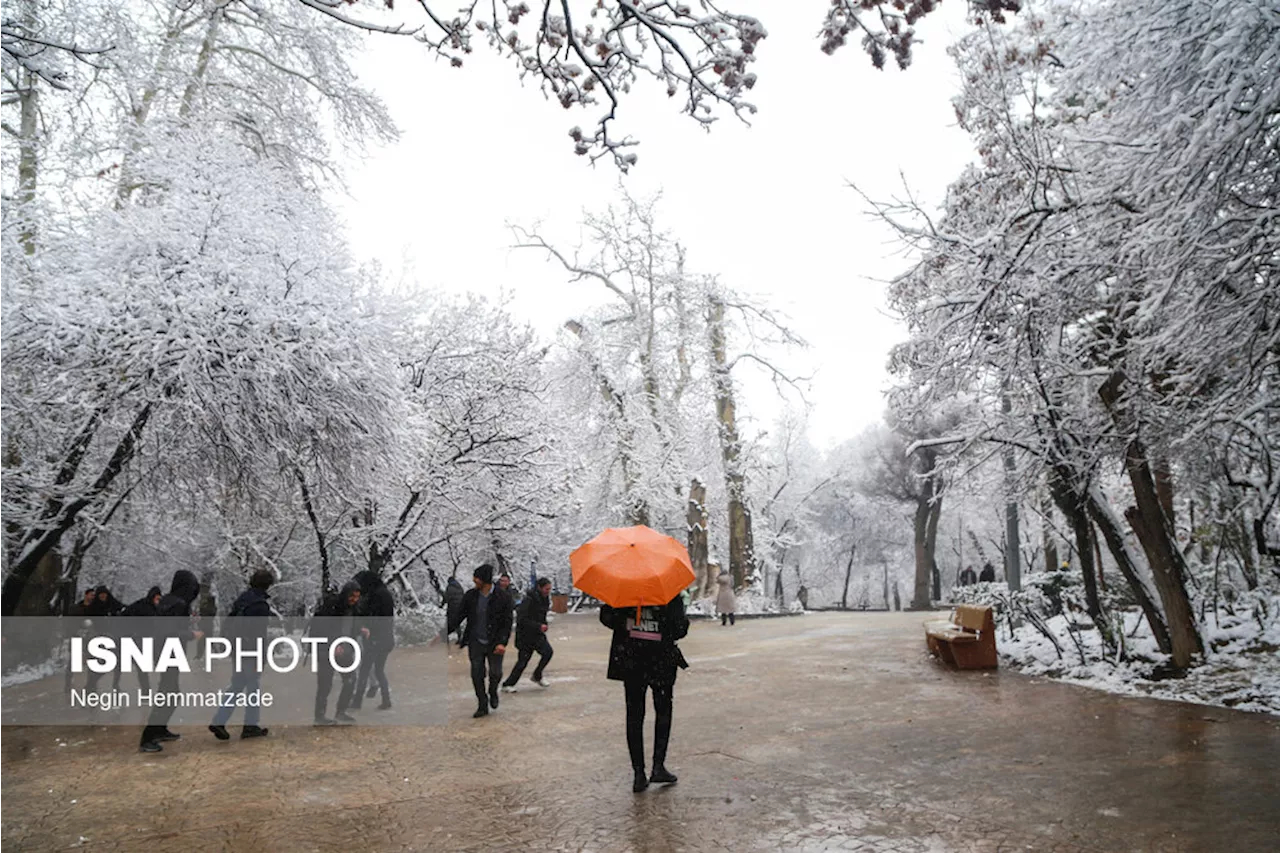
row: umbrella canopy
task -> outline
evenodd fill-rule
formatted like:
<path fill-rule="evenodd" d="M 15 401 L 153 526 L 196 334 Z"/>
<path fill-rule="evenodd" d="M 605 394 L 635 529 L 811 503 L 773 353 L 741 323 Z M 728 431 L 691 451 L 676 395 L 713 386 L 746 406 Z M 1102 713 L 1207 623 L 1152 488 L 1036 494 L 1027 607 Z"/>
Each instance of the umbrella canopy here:
<path fill-rule="evenodd" d="M 573 551 L 570 556 L 573 585 L 581 591 L 614 607 L 624 607 L 666 604 L 694 581 L 695 576 L 687 550 L 679 541 L 644 526 L 610 528 Z"/>

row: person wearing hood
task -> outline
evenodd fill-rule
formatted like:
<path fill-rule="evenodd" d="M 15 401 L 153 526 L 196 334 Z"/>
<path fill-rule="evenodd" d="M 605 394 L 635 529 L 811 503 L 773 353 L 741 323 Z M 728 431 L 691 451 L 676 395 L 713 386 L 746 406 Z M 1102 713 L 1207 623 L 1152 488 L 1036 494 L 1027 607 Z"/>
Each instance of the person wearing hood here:
<path fill-rule="evenodd" d="M 447 583 L 443 598 L 443 603 L 446 613 L 445 641 L 448 642 L 449 625 L 454 623 L 464 595 L 462 586 L 456 577 L 451 576 Z M 459 635 L 459 646 L 462 646 L 461 639 Z"/>
<path fill-rule="evenodd" d="M 238 639 L 241 649 L 261 648 L 265 658 L 267 643 L 268 623 L 272 613 L 268 591 L 275 580 L 273 573 L 265 568 L 252 572 L 247 589 L 235 600 L 229 613 L 228 629 L 225 635 L 234 644 Z M 224 702 L 215 713 L 209 729 L 219 741 L 230 739 L 226 727 L 234 708 L 234 697 L 242 693 L 249 697 L 260 692 L 261 668 L 265 663 L 265 659 L 246 658 L 242 660 L 237 657 L 236 667 L 226 692 Z M 267 736 L 268 729 L 259 726 L 261 705 L 250 701 L 245 708 L 241 739 Z"/>
<path fill-rule="evenodd" d="M 156 615 L 158 603 L 163 596 L 163 592 L 159 586 L 153 586 L 147 591 L 146 595 L 125 606 L 120 615 L 129 619 Z M 138 668 L 136 672 L 140 687 L 143 692 L 150 692 L 149 674 Z M 113 690 L 118 688 L 123 668 L 118 665 L 113 676 Z"/>
<path fill-rule="evenodd" d="M 184 645 L 192 640 L 200 640 L 204 633 L 193 629 L 190 621 L 192 604 L 200 593 L 200 583 L 194 574 L 186 570 L 179 570 L 174 573 L 169 594 L 161 597 L 156 605 L 157 627 L 155 634 L 157 647 L 162 647 L 167 638 L 176 637 Z M 144 752 L 160 752 L 163 748 L 160 742 L 178 740 L 181 736 L 168 730 L 168 723 L 174 711 L 174 705 L 167 702 L 153 708 L 147 725 L 143 729 L 140 741 L 140 750 Z M 158 691 L 164 693 L 175 693 L 179 691 L 179 674 L 176 668 L 170 667 L 160 674 Z"/>
<path fill-rule="evenodd" d="M 357 710 L 361 708 L 363 698 L 373 698 L 381 689 L 382 699 L 378 709 L 385 710 L 392 707 L 389 685 L 385 672 L 386 661 L 395 644 L 394 631 L 394 600 L 391 592 L 377 572 L 366 570 L 356 574 L 354 578 L 361 588 L 361 611 L 365 617 L 364 624 L 368 631 L 360 666 L 356 695 L 350 707 Z M 364 694 L 371 674 L 375 681 Z"/>
<path fill-rule="evenodd" d="M 687 668 L 688 664 L 676 643 L 688 633 L 689 624 L 681 595 L 677 594 L 666 605 L 617 608 L 602 604 L 599 614 L 599 621 L 613 631 L 607 675 L 608 679 L 624 681 L 627 743 L 634 773 L 633 792 L 642 792 L 651 784 L 675 784 L 677 777 L 665 768 L 665 762 L 673 715 L 673 688 L 679 668 Z M 645 777 L 643 730 L 646 694 L 652 691 L 655 716 L 652 775 Z"/>
<path fill-rule="evenodd" d="M 721 572 L 717 578 L 719 589 L 716 601 L 716 608 L 721 618 L 722 626 L 735 624 L 736 608 L 736 599 L 732 584 L 732 576 L 727 572 Z"/>
<path fill-rule="evenodd" d="M 488 715 L 490 707 L 496 709 L 499 704 L 498 690 L 502 675 L 502 663 L 512 626 L 512 610 L 509 596 L 494 584 L 494 568 L 485 563 L 474 570 L 473 577 L 474 588 L 465 593 L 458 611 L 448 624 L 450 631 L 459 630 L 463 621 L 468 623 L 462 639 L 468 647 L 473 685 L 478 701 L 478 708 L 472 717 L 479 718 Z M 488 671 L 488 688 L 486 692 L 486 667 Z"/>
<path fill-rule="evenodd" d="M 545 577 L 539 579 L 517 610 L 515 640 L 519 653 L 516 663 L 502 688 L 504 692 L 513 693 L 522 674 L 535 652 L 541 656 L 532 676 L 533 683 L 542 688 L 546 686 L 543 681 L 543 674 L 554 652 L 547 638 L 548 625 L 547 618 L 551 581 Z"/>
<path fill-rule="evenodd" d="M 316 645 L 317 689 L 315 697 L 314 724 L 318 726 L 329 726 L 338 723 L 354 723 L 355 719 L 346 713 L 355 693 L 357 678 L 355 670 L 340 673 L 341 685 L 334 719 L 327 718 L 327 704 L 335 673 L 329 654 L 329 645 L 339 638 L 356 639 L 362 632 L 357 616 L 362 593 L 360 584 L 351 579 L 337 592 L 331 591 L 326 594 L 308 626 L 307 633 L 310 637 L 326 638 L 328 642 Z M 355 652 L 351 644 L 343 643 L 335 647 L 334 657 L 339 666 L 348 667 Z"/>

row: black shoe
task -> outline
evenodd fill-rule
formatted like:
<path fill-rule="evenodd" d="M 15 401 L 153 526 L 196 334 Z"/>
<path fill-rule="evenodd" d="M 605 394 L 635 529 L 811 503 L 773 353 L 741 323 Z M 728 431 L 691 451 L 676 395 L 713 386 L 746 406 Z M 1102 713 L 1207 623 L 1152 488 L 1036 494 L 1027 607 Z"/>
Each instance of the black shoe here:
<path fill-rule="evenodd" d="M 241 739 L 247 739 L 267 736 L 269 733 L 269 729 L 264 727 L 246 725 L 242 727 Z"/>
<path fill-rule="evenodd" d="M 181 735 L 166 729 L 164 732 L 156 736 L 155 739 L 158 742 L 163 742 L 176 741 L 181 739 Z"/>
<path fill-rule="evenodd" d="M 158 743 L 154 741 L 141 742 L 139 749 L 141 752 L 150 753 L 157 753 L 163 751 L 163 747 Z"/>
<path fill-rule="evenodd" d="M 370 687 L 366 693 L 364 698 L 373 698 L 377 693 L 379 688 L 375 685 Z"/>
<path fill-rule="evenodd" d="M 664 767 L 660 766 L 653 769 L 649 781 L 655 784 L 673 784 L 677 782 L 678 777 Z"/>
<path fill-rule="evenodd" d="M 492 709 L 497 709 L 499 705 L 499 697 L 497 692 L 489 693 L 489 704 Z"/>
<path fill-rule="evenodd" d="M 333 726 L 337 724 L 336 720 L 321 716 L 314 719 L 313 726 Z"/>
<path fill-rule="evenodd" d="M 378 706 L 378 710 L 387 710 L 392 708 L 392 704 L 389 700 L 385 700 Z"/>
<path fill-rule="evenodd" d="M 345 724 L 352 724 L 356 722 L 355 718 L 352 717 L 344 712 L 340 712 L 336 714 L 335 718 L 337 722 Z"/>
<path fill-rule="evenodd" d="M 480 718 L 488 715 L 489 713 L 488 709 L 484 707 L 479 707 L 475 713 L 473 713 L 473 718 Z"/>
<path fill-rule="evenodd" d="M 635 769 L 633 788 L 633 792 L 638 793 L 645 791 L 649 786 L 649 782 L 645 775 L 644 768 Z"/>
<path fill-rule="evenodd" d="M 223 741 L 229 740 L 231 736 L 224 725 L 209 725 L 208 729 L 218 740 Z"/>
<path fill-rule="evenodd" d="M 546 689 L 548 685 L 545 682 L 542 677 L 533 677 L 531 681 L 541 689 Z"/>

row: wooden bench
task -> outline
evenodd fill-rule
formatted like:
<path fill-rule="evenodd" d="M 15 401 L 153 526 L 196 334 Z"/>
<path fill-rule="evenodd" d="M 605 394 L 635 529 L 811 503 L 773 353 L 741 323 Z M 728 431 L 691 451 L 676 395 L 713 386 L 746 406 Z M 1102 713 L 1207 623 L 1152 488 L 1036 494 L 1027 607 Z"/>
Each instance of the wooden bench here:
<path fill-rule="evenodd" d="M 929 621 L 925 623 L 926 641 L 929 651 L 947 663 L 955 666 L 959 669 L 991 669 L 997 667 L 997 657 L 994 620 L 991 606 L 958 605 L 952 611 L 948 620 Z"/>

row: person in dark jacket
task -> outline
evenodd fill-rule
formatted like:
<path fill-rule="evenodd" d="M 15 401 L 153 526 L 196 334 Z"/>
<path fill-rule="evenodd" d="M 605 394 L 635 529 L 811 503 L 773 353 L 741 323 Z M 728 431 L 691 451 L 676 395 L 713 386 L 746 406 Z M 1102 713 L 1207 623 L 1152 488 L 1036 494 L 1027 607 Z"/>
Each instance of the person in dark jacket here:
<path fill-rule="evenodd" d="M 382 700 L 378 708 L 384 710 L 392 707 L 388 681 L 385 672 L 386 661 L 395 644 L 394 631 L 394 600 L 390 590 L 377 573 L 367 570 L 356 574 L 354 579 L 361 587 L 361 611 L 365 617 L 364 624 L 368 631 L 360 666 L 356 695 L 350 707 L 357 710 L 361 708 L 362 698 L 373 698 L 380 689 L 382 693 Z M 375 682 L 365 691 L 371 672 Z"/>
<path fill-rule="evenodd" d="M 547 618 L 551 581 L 545 577 L 539 579 L 536 585 L 526 596 L 517 611 L 516 620 L 515 643 L 519 652 L 516 664 L 503 686 L 504 692 L 514 692 L 524 670 L 536 651 L 541 657 L 532 675 L 532 681 L 544 689 L 543 674 L 554 652 L 547 638 L 548 625 Z"/>
<path fill-rule="evenodd" d="M 129 619 L 156 615 L 156 609 L 159 601 L 163 594 L 159 586 L 153 586 L 148 591 L 146 595 L 123 607 L 118 615 Z M 145 692 L 149 692 L 149 674 L 138 668 L 136 672 L 140 688 Z M 123 670 L 123 666 L 118 664 L 113 674 L 113 690 L 118 689 Z M 127 631 L 131 634 L 136 633 L 128 629 L 136 627 L 136 623 L 127 623 Z"/>
<path fill-rule="evenodd" d="M 191 604 L 199 594 L 200 584 L 195 575 L 186 570 L 179 570 L 174 573 L 169 594 L 162 596 L 156 606 L 157 623 L 156 644 L 159 649 L 169 637 L 176 637 L 184 644 L 203 638 L 203 632 L 192 629 L 190 624 Z M 167 725 L 175 706 L 167 702 L 152 709 L 148 724 L 142 731 L 139 750 L 146 752 L 159 752 L 163 749 L 159 742 L 178 740 L 181 736 L 170 731 Z M 163 693 L 179 692 L 179 673 L 171 666 L 160 674 L 158 690 Z"/>
<path fill-rule="evenodd" d="M 226 741 L 231 737 L 226 728 L 234 708 L 234 696 L 244 693 L 247 697 L 260 692 L 261 669 L 265 664 L 269 619 L 272 613 L 268 591 L 275 579 L 271 570 L 259 569 L 251 575 L 247 589 L 235 600 L 228 615 L 230 619 L 226 638 L 239 645 L 242 650 L 258 649 L 263 656 L 258 658 L 245 657 L 242 662 L 233 647 L 233 656 L 237 662 L 222 704 L 214 714 L 209 729 L 218 740 Z M 241 739 L 267 736 L 269 730 L 258 725 L 260 718 L 260 704 L 250 701 L 245 707 Z"/>
<path fill-rule="evenodd" d="M 995 582 L 995 571 L 993 565 L 989 562 L 985 562 L 978 579 L 980 582 L 987 583 Z"/>
<path fill-rule="evenodd" d="M 67 615 L 78 618 L 88 618 L 92 616 L 96 603 L 96 590 L 93 588 L 88 588 L 84 590 L 82 601 L 72 605 Z"/>
<path fill-rule="evenodd" d="M 113 596 L 107 586 L 101 584 L 92 591 L 92 597 L 86 594 L 84 611 L 86 617 L 99 620 L 95 630 L 99 635 L 110 636 L 119 639 L 117 634 L 119 627 L 111 617 L 118 615 L 124 608 L 123 604 Z M 85 691 L 96 692 L 98 683 L 104 674 L 91 671 L 86 674 Z M 121 669 L 118 663 L 113 673 L 113 685 L 118 685 L 120 679 Z"/>
<path fill-rule="evenodd" d="M 326 726 L 338 723 L 354 723 L 355 719 L 346 713 L 355 694 L 357 675 L 355 671 L 340 673 L 341 685 L 334 719 L 327 718 L 327 705 L 335 672 L 329 654 L 329 645 L 340 637 L 355 639 L 361 634 L 357 613 L 360 608 L 361 586 L 354 580 L 350 580 L 337 592 L 332 591 L 325 596 L 306 630 L 309 636 L 326 638 L 329 642 L 316 645 L 317 687 L 315 699 L 314 725 Z M 345 668 L 350 664 L 355 651 L 350 644 L 344 643 L 337 646 L 334 656 L 338 665 Z"/>
<path fill-rule="evenodd" d="M 444 638 L 447 644 L 449 631 L 448 625 L 453 624 L 460 607 L 465 592 L 456 577 L 450 577 L 446 586 L 443 603 L 446 611 L 446 625 Z M 459 636 L 459 644 L 461 647 L 461 640 Z"/>
<path fill-rule="evenodd" d="M 627 742 L 634 773 L 634 792 L 642 792 L 651 784 L 674 784 L 678 778 L 666 769 L 665 761 L 673 715 L 673 690 L 678 668 L 687 668 L 687 664 L 676 642 L 687 634 L 689 625 L 681 595 L 677 595 L 665 605 L 640 607 L 638 621 L 636 608 L 614 608 L 603 604 L 599 615 L 600 623 L 613 630 L 607 678 L 624 682 Z M 655 716 L 655 731 L 652 774 L 646 779 L 644 757 L 643 728 L 646 691 L 652 691 Z"/>
<path fill-rule="evenodd" d="M 969 586 L 978 583 L 978 577 L 971 566 L 966 566 L 960 573 L 958 578 L 960 586 Z"/>
<path fill-rule="evenodd" d="M 474 588 L 464 594 L 459 611 L 449 625 L 451 631 L 460 629 L 462 621 L 468 623 L 462 641 L 468 646 L 473 686 L 478 700 L 478 709 L 472 716 L 478 718 L 488 715 L 490 707 L 496 709 L 499 704 L 498 688 L 502 677 L 502 662 L 512 625 L 512 610 L 509 597 L 493 583 L 493 566 L 484 563 L 473 572 Z M 488 690 L 485 685 L 486 665 L 488 670 Z"/>

